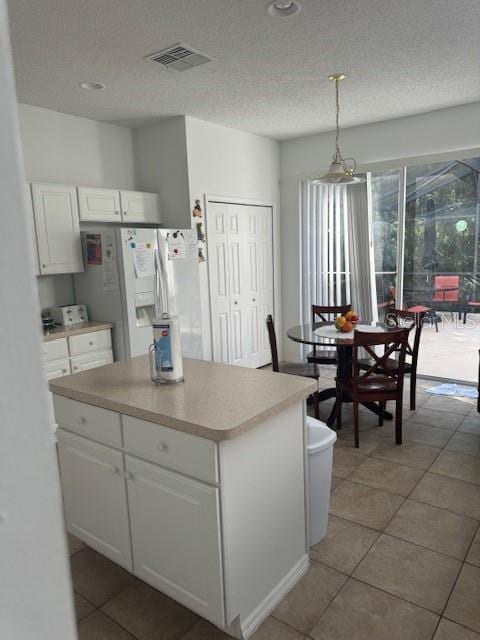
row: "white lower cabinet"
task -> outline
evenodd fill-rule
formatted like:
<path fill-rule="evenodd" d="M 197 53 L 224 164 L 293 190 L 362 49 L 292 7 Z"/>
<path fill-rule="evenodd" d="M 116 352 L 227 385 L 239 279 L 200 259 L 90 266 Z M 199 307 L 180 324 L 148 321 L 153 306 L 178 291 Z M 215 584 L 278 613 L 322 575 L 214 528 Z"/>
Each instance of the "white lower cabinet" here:
<path fill-rule="evenodd" d="M 219 489 L 187 478 L 179 474 L 126 455 L 128 494 L 131 522 L 133 562 L 136 575 L 214 623 L 221 626 L 224 622 L 219 503 Z"/>
<path fill-rule="evenodd" d="M 113 362 L 113 357 L 112 350 L 109 349 L 104 351 L 98 351 L 77 356 L 71 357 L 71 365 L 72 373 L 76 373 L 109 364 Z"/>
<path fill-rule="evenodd" d="M 45 368 L 46 372 L 47 380 L 50 380 L 68 375 L 70 375 L 71 371 L 70 366 L 70 361 L 68 357 L 64 358 L 45 362 Z"/>
<path fill-rule="evenodd" d="M 115 450 L 59 429 L 57 433 L 58 437 L 58 451 L 67 525 L 68 531 L 83 540 L 91 547 L 128 570 L 132 571 L 129 524 L 123 454 Z"/>

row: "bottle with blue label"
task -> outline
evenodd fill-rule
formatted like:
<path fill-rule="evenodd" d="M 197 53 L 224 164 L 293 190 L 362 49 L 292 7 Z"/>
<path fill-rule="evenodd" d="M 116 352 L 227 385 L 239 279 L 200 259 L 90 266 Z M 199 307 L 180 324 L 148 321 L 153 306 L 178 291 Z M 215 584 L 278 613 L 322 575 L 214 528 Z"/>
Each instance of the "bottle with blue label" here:
<path fill-rule="evenodd" d="M 174 316 L 164 313 L 157 317 L 153 321 L 153 337 L 154 341 L 150 348 L 150 364 L 152 381 L 160 383 L 173 383 L 183 381 L 183 367 L 181 347 L 178 319 Z"/>

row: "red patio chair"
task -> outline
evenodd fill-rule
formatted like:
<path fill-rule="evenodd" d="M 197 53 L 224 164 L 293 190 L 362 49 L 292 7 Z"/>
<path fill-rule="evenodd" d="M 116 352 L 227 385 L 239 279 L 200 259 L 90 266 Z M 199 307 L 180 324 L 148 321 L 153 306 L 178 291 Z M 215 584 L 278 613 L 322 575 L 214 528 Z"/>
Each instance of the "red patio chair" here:
<path fill-rule="evenodd" d="M 456 275 L 439 275 L 434 277 L 434 290 L 432 298 L 432 303 L 436 306 L 440 303 L 446 303 L 451 304 L 456 302 L 458 306 L 460 302 L 460 276 Z M 459 317 L 461 317 L 461 312 L 459 307 L 458 309 Z"/>

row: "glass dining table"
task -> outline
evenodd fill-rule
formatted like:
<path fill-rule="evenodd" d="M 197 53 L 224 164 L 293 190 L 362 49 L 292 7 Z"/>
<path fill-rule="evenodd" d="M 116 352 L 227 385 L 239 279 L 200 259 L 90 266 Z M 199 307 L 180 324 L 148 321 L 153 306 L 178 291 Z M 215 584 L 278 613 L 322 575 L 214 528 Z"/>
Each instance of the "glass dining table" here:
<path fill-rule="evenodd" d="M 295 326 L 287 330 L 287 337 L 295 342 L 316 347 L 323 347 L 336 348 L 337 354 L 337 379 L 350 377 L 352 373 L 353 331 L 349 333 L 344 333 L 337 331 L 333 322 L 320 322 Z M 357 324 L 357 330 L 381 333 L 395 331 L 395 328 L 390 328 L 382 323 L 365 323 Z M 336 387 L 331 387 L 319 391 L 319 402 L 332 398 L 336 398 Z M 380 416 L 382 411 L 377 403 L 369 402 L 363 405 L 376 415 Z M 336 419 L 336 409 L 335 403 L 327 420 L 327 426 L 334 427 Z M 383 411 L 383 419 L 390 420 L 394 417 L 389 411 Z"/>

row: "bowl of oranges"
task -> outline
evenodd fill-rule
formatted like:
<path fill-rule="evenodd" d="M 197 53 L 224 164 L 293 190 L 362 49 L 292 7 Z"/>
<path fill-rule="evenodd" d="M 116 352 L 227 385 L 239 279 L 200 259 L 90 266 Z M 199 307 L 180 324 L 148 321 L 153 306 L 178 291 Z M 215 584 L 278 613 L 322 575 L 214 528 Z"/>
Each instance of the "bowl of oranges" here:
<path fill-rule="evenodd" d="M 347 333 L 352 332 L 359 320 L 359 318 L 356 312 L 351 310 L 344 314 L 338 316 L 335 321 L 335 328 L 340 332 Z"/>

